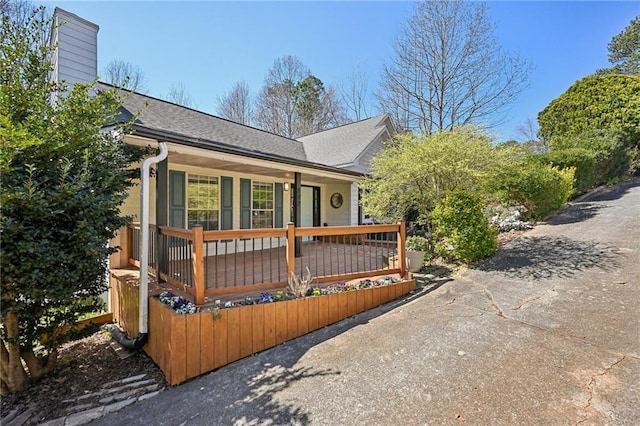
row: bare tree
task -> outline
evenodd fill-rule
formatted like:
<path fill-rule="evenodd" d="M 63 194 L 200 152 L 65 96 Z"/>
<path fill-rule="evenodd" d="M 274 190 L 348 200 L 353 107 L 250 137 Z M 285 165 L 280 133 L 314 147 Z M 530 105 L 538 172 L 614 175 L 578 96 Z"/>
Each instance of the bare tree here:
<path fill-rule="evenodd" d="M 172 83 L 168 92 L 164 99 L 179 105 L 191 108 L 197 108 L 198 106 L 190 95 L 186 91 L 185 85 L 181 82 L 177 84 Z"/>
<path fill-rule="evenodd" d="M 320 97 L 319 106 L 315 114 L 314 127 L 311 131 L 304 134 L 308 134 L 332 128 L 346 123 L 350 121 L 347 117 L 343 103 L 337 94 L 336 89 L 330 85 Z"/>
<path fill-rule="evenodd" d="M 520 136 L 519 139 L 521 142 L 536 141 L 538 140 L 538 127 L 536 123 L 529 116 L 525 121 L 525 122 L 517 126 L 516 133 Z"/>
<path fill-rule="evenodd" d="M 338 89 L 349 120 L 353 121 L 357 121 L 368 117 L 367 101 L 368 89 L 368 81 L 366 73 L 359 65 L 352 73 L 348 80 L 344 83 L 339 85 Z"/>
<path fill-rule="evenodd" d="M 539 127 L 535 121 L 528 117 L 525 122 L 517 126 L 516 131 L 518 135 L 518 142 L 528 146 L 536 153 L 543 153 L 549 150 L 548 142 L 541 140 L 538 135 L 539 131 Z"/>
<path fill-rule="evenodd" d="M 531 66 L 517 55 L 506 52 L 498 44 L 494 35 L 494 27 L 489 17 L 486 4 L 459 0 L 423 1 L 416 5 L 414 14 L 404 27 L 394 43 L 394 58 L 384 66 L 381 84 L 376 94 L 382 111 L 389 112 L 399 130 L 421 131 L 426 134 L 471 123 L 492 127 L 502 123 L 504 109 L 527 87 Z"/>
<path fill-rule="evenodd" d="M 312 75 L 310 70 L 296 56 L 285 56 L 274 61 L 274 65 L 268 72 L 264 85 L 257 98 L 256 107 L 255 123 L 259 127 L 270 132 L 291 138 L 295 138 L 344 123 L 345 119 L 342 106 L 331 86 L 327 90 L 320 79 Z"/>
<path fill-rule="evenodd" d="M 105 82 L 124 89 L 134 91 L 141 93 L 145 93 L 147 89 L 145 86 L 145 76 L 142 70 L 137 66 L 124 60 L 114 59 L 109 62 L 103 70 L 103 78 Z"/>
<path fill-rule="evenodd" d="M 311 74 L 310 69 L 301 62 L 297 57 L 289 55 L 275 60 L 265 79 L 264 84 L 257 98 L 255 119 L 256 125 L 264 130 L 287 137 L 293 138 L 297 136 L 297 131 L 295 127 L 295 110 L 294 89 L 296 84 Z"/>
<path fill-rule="evenodd" d="M 217 113 L 222 117 L 235 122 L 246 125 L 250 125 L 252 122 L 252 109 L 249 86 L 245 81 L 237 81 L 231 89 L 231 90 L 216 99 L 217 109 Z"/>

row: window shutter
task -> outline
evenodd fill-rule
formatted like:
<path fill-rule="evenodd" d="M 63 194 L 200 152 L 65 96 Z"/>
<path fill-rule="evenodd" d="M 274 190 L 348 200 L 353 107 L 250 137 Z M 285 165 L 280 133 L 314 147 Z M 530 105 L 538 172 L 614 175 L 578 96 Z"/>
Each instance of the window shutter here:
<path fill-rule="evenodd" d="M 169 226 L 181 228 L 185 228 L 186 224 L 185 183 L 185 173 L 178 171 L 169 171 Z"/>
<path fill-rule="evenodd" d="M 233 178 L 222 176 L 221 179 L 221 230 L 228 230 L 233 229 Z"/>
<path fill-rule="evenodd" d="M 251 180 L 247 179 L 240 179 L 240 229 L 251 229 Z"/>
<path fill-rule="evenodd" d="M 275 183 L 274 192 L 275 203 L 274 208 L 274 228 L 281 228 L 284 226 L 283 219 L 283 183 Z"/>

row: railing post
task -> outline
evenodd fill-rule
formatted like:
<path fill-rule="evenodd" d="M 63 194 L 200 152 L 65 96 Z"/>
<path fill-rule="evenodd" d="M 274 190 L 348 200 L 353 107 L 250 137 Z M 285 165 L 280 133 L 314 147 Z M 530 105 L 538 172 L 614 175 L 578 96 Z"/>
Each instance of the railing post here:
<path fill-rule="evenodd" d="M 397 242 L 398 246 L 397 250 L 398 252 L 398 260 L 400 263 L 400 274 L 402 278 L 405 278 L 407 273 L 406 264 L 406 225 L 405 221 L 402 221 L 397 224 L 399 225 Z"/>
<path fill-rule="evenodd" d="M 293 273 L 295 275 L 295 240 L 296 242 L 295 233 L 295 227 L 294 223 L 290 222 L 287 225 L 287 243 L 286 250 L 287 272 L 287 279 L 289 279 Z"/>
<path fill-rule="evenodd" d="M 126 228 L 126 234 L 125 236 L 126 240 L 124 249 L 126 258 L 126 265 L 130 265 L 131 260 L 133 260 L 133 225 L 130 223 Z"/>
<path fill-rule="evenodd" d="M 193 241 L 192 239 L 193 249 L 192 257 L 193 265 L 194 289 L 194 303 L 197 305 L 203 305 L 204 303 L 205 286 L 204 265 L 204 247 L 203 226 L 197 225 L 192 228 Z"/>

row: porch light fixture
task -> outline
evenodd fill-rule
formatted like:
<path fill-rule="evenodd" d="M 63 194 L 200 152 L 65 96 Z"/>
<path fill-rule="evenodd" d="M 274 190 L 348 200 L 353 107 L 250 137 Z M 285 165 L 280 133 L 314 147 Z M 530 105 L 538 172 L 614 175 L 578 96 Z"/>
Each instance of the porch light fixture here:
<path fill-rule="evenodd" d="M 288 182 L 284 182 L 284 188 L 283 186 L 284 191 L 289 191 L 290 187 L 290 183 Z"/>

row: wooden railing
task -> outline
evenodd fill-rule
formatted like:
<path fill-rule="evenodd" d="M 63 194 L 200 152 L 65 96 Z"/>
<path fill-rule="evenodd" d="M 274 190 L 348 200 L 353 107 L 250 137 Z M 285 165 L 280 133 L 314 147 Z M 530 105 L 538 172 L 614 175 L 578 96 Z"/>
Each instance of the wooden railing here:
<path fill-rule="evenodd" d="M 395 274 L 406 275 L 405 246 L 405 223 L 400 224 L 329 227 L 297 228 L 292 224 L 282 229 L 253 229 L 218 231 L 204 231 L 198 226 L 191 229 L 184 229 L 160 226 L 151 237 L 150 264 L 152 272 L 165 281 L 192 296 L 197 305 L 205 304 L 205 297 L 286 287 L 287 279 L 293 274 L 302 275 L 308 267 L 316 283 L 334 282 L 385 274 Z M 139 267 L 139 225 L 134 224 L 129 227 L 129 264 Z"/>

